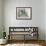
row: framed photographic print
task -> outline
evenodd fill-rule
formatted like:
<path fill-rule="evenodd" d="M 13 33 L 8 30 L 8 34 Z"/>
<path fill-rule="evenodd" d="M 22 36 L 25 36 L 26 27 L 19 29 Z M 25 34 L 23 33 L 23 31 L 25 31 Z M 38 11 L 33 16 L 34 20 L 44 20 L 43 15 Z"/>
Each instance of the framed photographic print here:
<path fill-rule="evenodd" d="M 31 20 L 32 18 L 32 7 L 16 7 L 16 19 L 21 20 Z"/>

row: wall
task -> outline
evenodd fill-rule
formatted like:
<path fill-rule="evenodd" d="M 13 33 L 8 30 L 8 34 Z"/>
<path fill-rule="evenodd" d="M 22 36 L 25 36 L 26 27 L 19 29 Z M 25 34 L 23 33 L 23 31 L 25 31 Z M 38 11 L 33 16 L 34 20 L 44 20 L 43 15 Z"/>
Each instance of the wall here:
<path fill-rule="evenodd" d="M 46 0 L 45 1 L 45 41 L 46 39 Z"/>
<path fill-rule="evenodd" d="M 5 32 L 6 30 L 8 36 L 9 32 L 9 28 L 10 26 L 14 27 L 18 26 L 16 27 L 20 26 L 18 27 L 23 26 L 27 26 L 31 27 L 34 26 L 39 27 L 39 39 L 45 39 L 45 18 L 44 20 L 45 17 L 44 10 L 45 12 L 44 7 L 45 9 L 44 5 L 44 1 L 42 0 L 4 0 L 4 20 Z M 32 7 L 32 20 L 16 20 L 16 7 Z"/>
<path fill-rule="evenodd" d="M 0 39 L 2 36 L 2 0 L 0 0 Z"/>
<path fill-rule="evenodd" d="M 0 1 L 0 28 L 1 26 L 1 21 L 2 9 L 1 10 L 2 6 L 1 7 L 2 3 L 1 0 Z"/>

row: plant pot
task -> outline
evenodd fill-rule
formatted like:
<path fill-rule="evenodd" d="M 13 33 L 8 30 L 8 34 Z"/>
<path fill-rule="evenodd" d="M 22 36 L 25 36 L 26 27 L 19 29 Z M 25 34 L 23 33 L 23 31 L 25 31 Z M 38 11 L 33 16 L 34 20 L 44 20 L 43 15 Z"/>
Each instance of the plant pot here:
<path fill-rule="evenodd" d="M 0 39 L 0 44 L 6 44 L 7 40 L 5 39 Z"/>

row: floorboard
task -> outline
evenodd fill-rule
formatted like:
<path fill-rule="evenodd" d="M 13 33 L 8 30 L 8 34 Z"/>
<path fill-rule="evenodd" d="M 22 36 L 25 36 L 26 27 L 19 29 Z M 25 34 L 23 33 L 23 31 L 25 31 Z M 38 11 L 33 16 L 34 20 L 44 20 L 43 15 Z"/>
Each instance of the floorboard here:
<path fill-rule="evenodd" d="M 12 45 L 17 46 L 46 46 L 46 42 L 43 40 L 8 40 L 7 44 L 3 45 L 0 45 L 1 46 L 14 46 Z"/>

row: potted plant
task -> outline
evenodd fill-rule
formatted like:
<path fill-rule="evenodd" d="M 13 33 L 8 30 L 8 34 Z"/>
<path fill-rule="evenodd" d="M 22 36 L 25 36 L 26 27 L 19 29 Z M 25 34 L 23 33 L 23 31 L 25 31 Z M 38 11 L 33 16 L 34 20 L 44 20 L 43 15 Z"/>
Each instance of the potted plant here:
<path fill-rule="evenodd" d="M 7 42 L 6 37 L 6 32 L 3 32 L 3 36 L 1 33 L 2 38 L 1 36 L 0 40 L 0 44 L 6 44 L 6 40 Z"/>
<path fill-rule="evenodd" d="M 4 30 L 3 31 L 2 30 L 0 30 L 0 44 L 6 44 L 6 42 L 7 40 L 6 40 L 6 32 Z M 3 32 L 4 31 L 4 32 Z"/>

